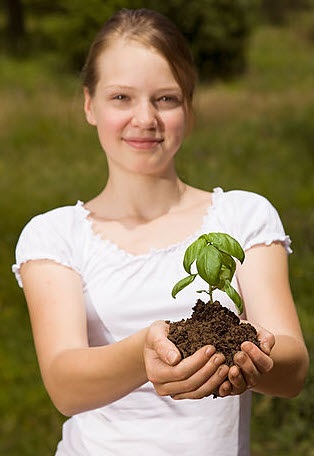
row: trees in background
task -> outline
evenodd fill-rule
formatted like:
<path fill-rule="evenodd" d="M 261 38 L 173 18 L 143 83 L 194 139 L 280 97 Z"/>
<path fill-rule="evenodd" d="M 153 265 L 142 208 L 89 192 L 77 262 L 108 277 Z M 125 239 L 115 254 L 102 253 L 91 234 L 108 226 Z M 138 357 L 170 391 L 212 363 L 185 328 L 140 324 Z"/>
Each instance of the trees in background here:
<path fill-rule="evenodd" d="M 6 41 L 10 50 L 14 52 L 21 48 L 23 40 L 25 36 L 25 28 L 24 9 L 21 0 L 5 0 L 3 5 L 5 10 L 5 15 L 6 19 L 5 26 L 5 33 Z"/>
<path fill-rule="evenodd" d="M 260 13 L 271 21 L 279 21 L 284 18 L 287 11 L 297 7 L 308 7 L 314 0 L 243 0 L 174 0 L 158 3 L 154 0 L 84 0 L 54 0 L 5 0 L 4 14 L 6 19 L 6 39 L 9 44 L 8 48 L 14 51 L 20 49 L 20 45 L 27 35 L 30 53 L 40 50 L 58 52 L 63 62 L 71 69 L 78 70 L 82 67 L 88 47 L 96 32 L 107 18 L 122 7 L 133 8 L 145 7 L 158 10 L 174 21 L 189 41 L 201 79 L 208 80 L 231 77 L 241 73 L 246 69 L 248 43 L 250 35 Z"/>
<path fill-rule="evenodd" d="M 312 0 L 261 0 L 261 13 L 266 20 L 272 23 L 277 24 L 281 24 L 285 22 L 287 18 L 290 13 L 302 9 L 306 9 L 310 8 L 314 6 L 314 1 Z"/>

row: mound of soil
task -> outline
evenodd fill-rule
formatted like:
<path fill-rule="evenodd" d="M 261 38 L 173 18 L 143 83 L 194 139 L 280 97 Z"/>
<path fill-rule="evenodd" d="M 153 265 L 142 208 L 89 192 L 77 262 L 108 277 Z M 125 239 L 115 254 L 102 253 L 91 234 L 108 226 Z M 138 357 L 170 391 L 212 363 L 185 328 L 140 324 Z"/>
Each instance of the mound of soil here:
<path fill-rule="evenodd" d="M 257 338 L 257 333 L 254 327 L 248 323 L 241 323 L 239 318 L 232 311 L 222 306 L 217 300 L 212 304 L 206 303 L 199 299 L 193 309 L 192 315 L 189 319 L 169 323 L 169 333 L 168 337 L 178 348 L 183 358 L 185 358 L 191 355 L 200 348 L 206 345 L 213 345 L 217 352 L 223 353 L 226 359 L 225 363 L 230 367 L 233 363 L 233 358 L 236 352 L 241 351 L 241 344 L 245 341 L 250 341 L 259 346 L 259 342 Z"/>

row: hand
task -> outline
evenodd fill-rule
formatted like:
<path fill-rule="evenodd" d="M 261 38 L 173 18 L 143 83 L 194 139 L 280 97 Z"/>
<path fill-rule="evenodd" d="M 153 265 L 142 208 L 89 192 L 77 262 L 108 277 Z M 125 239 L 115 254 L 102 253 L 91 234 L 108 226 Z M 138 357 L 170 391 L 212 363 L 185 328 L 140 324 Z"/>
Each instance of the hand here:
<path fill-rule="evenodd" d="M 234 356 L 234 365 L 229 369 L 228 380 L 221 385 L 218 391 L 218 395 L 222 397 L 229 395 L 235 395 L 240 394 L 247 390 L 255 387 L 259 382 L 262 375 L 270 371 L 273 366 L 273 361 L 270 356 L 271 351 L 275 343 L 275 336 L 263 328 L 256 326 L 258 337 L 260 344 L 260 348 L 248 341 L 243 342 L 241 346 L 241 351 Z"/>
<path fill-rule="evenodd" d="M 174 399 L 199 399 L 210 395 L 214 393 L 228 375 L 229 368 L 224 364 L 224 356 L 215 352 L 215 348 L 211 346 L 207 346 L 203 347 L 191 356 L 182 360 L 179 351 L 173 343 L 167 338 L 169 327 L 164 321 L 157 321 L 150 326 L 147 333 L 144 349 L 144 358 L 148 380 L 152 382 L 157 393 L 162 396 L 170 396 Z"/>

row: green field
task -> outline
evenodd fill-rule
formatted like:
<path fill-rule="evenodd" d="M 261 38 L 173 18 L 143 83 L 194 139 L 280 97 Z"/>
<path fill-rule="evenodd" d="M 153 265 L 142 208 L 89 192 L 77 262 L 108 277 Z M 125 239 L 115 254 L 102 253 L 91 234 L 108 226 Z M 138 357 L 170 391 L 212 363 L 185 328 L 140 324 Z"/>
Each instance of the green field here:
<path fill-rule="evenodd" d="M 0 454 L 11 456 L 51 456 L 61 435 L 62 418 L 51 404 L 42 385 L 35 355 L 27 311 L 21 290 L 17 287 L 11 271 L 16 241 L 23 226 L 35 214 L 65 204 L 72 204 L 78 199 L 87 200 L 102 188 L 106 175 L 106 165 L 94 131 L 84 120 L 79 79 L 65 72 L 56 64 L 54 56 L 39 56 L 35 59 L 16 60 L 0 54 L 0 142 L 1 146 L 0 157 L 0 309 L 1 313 L 0 346 L 0 408 L 1 412 L 0 441 Z M 276 206 L 280 213 L 287 232 L 292 237 L 294 254 L 290 257 L 292 287 L 309 351 L 313 356 L 314 344 L 313 281 L 314 221 L 314 15 L 308 13 L 282 28 L 264 26 L 257 29 L 251 42 L 248 73 L 240 80 L 200 87 L 197 94 L 195 129 L 178 155 L 178 168 L 185 181 L 208 190 L 219 185 L 226 190 L 240 188 L 262 193 Z M 312 367 L 305 389 L 297 399 L 287 400 L 255 396 L 254 401 L 252 428 L 252 455 L 314 456 L 314 372 Z"/>

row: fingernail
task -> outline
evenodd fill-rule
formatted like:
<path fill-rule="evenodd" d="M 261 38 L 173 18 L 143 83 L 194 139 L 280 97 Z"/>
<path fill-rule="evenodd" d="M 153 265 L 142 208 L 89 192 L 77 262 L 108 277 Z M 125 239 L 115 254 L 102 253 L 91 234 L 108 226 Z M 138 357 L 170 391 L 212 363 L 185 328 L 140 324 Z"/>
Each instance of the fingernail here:
<path fill-rule="evenodd" d="M 235 356 L 235 361 L 236 363 L 240 363 L 240 364 L 245 361 L 245 356 L 243 352 L 238 352 Z"/>
<path fill-rule="evenodd" d="M 231 392 L 231 387 L 230 385 L 228 386 L 222 386 L 221 396 L 224 397 L 230 394 Z"/>
<path fill-rule="evenodd" d="M 224 358 L 221 354 L 217 354 L 214 358 L 214 364 L 217 365 L 221 364 L 224 360 Z"/>
<path fill-rule="evenodd" d="M 242 344 L 242 345 L 245 351 L 247 352 L 251 351 L 254 347 L 254 346 L 251 342 L 247 341 Z"/>
<path fill-rule="evenodd" d="M 238 377 L 239 377 L 239 368 L 236 366 L 232 366 L 230 370 L 230 376 L 235 379 Z"/>
<path fill-rule="evenodd" d="M 271 353 L 270 352 L 270 348 L 268 343 L 266 342 L 262 343 L 261 342 L 261 347 L 263 351 L 267 354 Z"/>
<path fill-rule="evenodd" d="M 218 369 L 218 375 L 224 378 L 225 377 L 227 372 L 226 367 L 227 366 L 222 365 L 224 366 L 220 366 Z"/>
<path fill-rule="evenodd" d="M 212 346 L 208 346 L 205 352 L 205 353 L 207 357 L 211 357 L 215 352 L 215 348 Z"/>
<path fill-rule="evenodd" d="M 170 350 L 167 354 L 167 360 L 170 364 L 174 364 L 178 359 L 178 355 L 176 351 L 172 350 Z"/>

